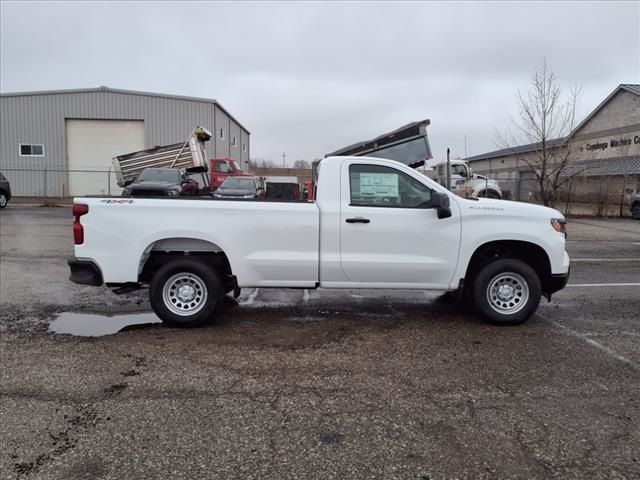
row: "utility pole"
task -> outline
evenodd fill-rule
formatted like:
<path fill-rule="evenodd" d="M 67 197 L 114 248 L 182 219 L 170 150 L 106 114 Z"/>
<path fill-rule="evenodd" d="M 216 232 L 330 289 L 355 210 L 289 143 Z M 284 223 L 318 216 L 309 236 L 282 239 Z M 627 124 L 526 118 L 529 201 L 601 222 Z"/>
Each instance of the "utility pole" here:
<path fill-rule="evenodd" d="M 466 161 L 467 155 L 467 134 L 465 134 L 464 139 L 464 147 L 465 155 L 464 157 Z"/>
<path fill-rule="evenodd" d="M 283 161 L 283 168 L 286 168 L 286 154 L 284 151 L 282 155 Z"/>
<path fill-rule="evenodd" d="M 451 191 L 451 174 L 450 153 L 450 148 L 447 148 L 447 153 L 446 174 L 446 188 Z"/>

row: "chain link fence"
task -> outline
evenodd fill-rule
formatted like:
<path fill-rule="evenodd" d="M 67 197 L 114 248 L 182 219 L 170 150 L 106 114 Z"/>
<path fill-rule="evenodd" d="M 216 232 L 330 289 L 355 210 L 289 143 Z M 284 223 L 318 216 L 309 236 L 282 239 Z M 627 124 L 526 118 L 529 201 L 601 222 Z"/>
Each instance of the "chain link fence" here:
<path fill-rule="evenodd" d="M 123 189 L 117 185 L 116 175 L 112 168 L 107 170 L 91 170 L 43 168 L 39 169 L 16 168 L 10 167 L 1 167 L 0 170 L 9 181 L 11 186 L 12 194 L 15 197 L 64 198 L 82 195 L 120 195 Z"/>
<path fill-rule="evenodd" d="M 555 207 L 566 215 L 591 215 L 596 216 L 623 217 L 630 216 L 630 207 L 629 203 L 631 194 L 640 191 L 640 174 L 618 175 L 592 175 L 584 174 L 570 177 L 566 179 L 566 183 L 557 191 Z M 499 182 L 504 199 L 536 203 L 541 203 L 538 181 L 533 172 L 520 172 L 520 176 L 510 175 L 490 174 L 486 176 Z"/>
<path fill-rule="evenodd" d="M 48 168 L 36 169 L 1 167 L 0 170 L 10 182 L 13 196 L 55 200 L 84 195 L 119 196 L 123 189 L 117 185 L 115 173 L 112 168 L 107 170 L 52 169 Z M 629 200 L 631 193 L 640 191 L 640 174 L 600 176 L 583 174 L 571 177 L 566 184 L 558 193 L 555 207 L 567 215 L 624 216 L 630 216 Z M 507 174 L 487 174 L 488 178 L 498 181 L 503 193 L 503 199 L 540 203 L 537 181 L 533 172 L 523 172 L 516 176 L 511 171 Z"/>

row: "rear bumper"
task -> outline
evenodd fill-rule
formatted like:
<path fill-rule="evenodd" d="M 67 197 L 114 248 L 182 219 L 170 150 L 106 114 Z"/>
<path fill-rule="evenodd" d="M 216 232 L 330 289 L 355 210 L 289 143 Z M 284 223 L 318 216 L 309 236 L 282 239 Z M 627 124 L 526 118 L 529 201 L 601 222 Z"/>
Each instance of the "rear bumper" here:
<path fill-rule="evenodd" d="M 101 271 L 95 263 L 89 260 L 80 260 L 74 257 L 73 257 L 68 260 L 68 266 L 69 264 L 71 274 L 69 278 L 72 282 L 83 285 L 100 286 L 103 284 L 103 280 Z"/>
<path fill-rule="evenodd" d="M 553 274 L 550 278 L 544 289 L 546 293 L 550 295 L 556 292 L 565 288 L 568 282 L 570 274 L 570 268 L 566 273 L 562 274 Z"/>

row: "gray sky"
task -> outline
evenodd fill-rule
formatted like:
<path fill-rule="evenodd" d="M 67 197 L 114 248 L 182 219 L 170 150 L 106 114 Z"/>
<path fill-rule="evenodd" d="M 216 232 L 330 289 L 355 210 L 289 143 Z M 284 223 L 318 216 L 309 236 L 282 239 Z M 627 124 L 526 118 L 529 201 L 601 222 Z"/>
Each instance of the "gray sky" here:
<path fill-rule="evenodd" d="M 494 132 L 505 128 L 514 112 L 516 88 L 526 89 L 532 68 L 545 57 L 565 87 L 577 82 L 584 86 L 579 115 L 584 117 L 620 83 L 640 83 L 640 2 L 438 3 L 344 3 L 330 2 L 182 3 L 122 2 L 17 3 L 1 2 L 1 92 L 95 87 L 100 86 L 215 98 L 251 131 L 251 156 L 278 159 L 286 151 L 288 162 L 302 158 L 309 160 L 356 141 L 363 140 L 418 119 L 430 118 L 430 139 L 435 158 L 442 158 L 449 145 L 454 156 L 464 156 L 464 138 L 467 134 L 469 156 L 495 149 Z"/>

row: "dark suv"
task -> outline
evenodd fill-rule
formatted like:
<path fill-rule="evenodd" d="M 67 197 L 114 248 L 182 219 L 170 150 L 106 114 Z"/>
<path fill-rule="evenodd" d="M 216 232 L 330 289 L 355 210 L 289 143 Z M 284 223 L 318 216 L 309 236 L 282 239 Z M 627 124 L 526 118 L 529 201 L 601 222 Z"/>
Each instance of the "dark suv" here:
<path fill-rule="evenodd" d="M 210 195 L 210 189 L 208 181 L 208 177 L 205 171 L 188 171 L 184 169 L 170 168 L 149 168 L 142 171 L 135 181 L 126 186 L 123 190 L 122 196 L 130 196 L 134 197 L 145 196 L 191 196 Z"/>
<path fill-rule="evenodd" d="M 635 219 L 640 220 L 640 191 L 638 192 L 630 195 L 630 207 L 632 218 Z"/>
<path fill-rule="evenodd" d="M 11 191 L 9 181 L 0 172 L 0 208 L 4 208 L 7 204 L 11 198 Z"/>

